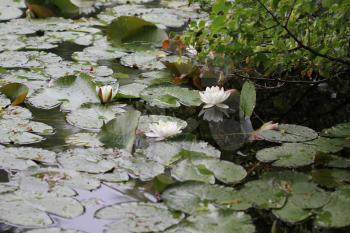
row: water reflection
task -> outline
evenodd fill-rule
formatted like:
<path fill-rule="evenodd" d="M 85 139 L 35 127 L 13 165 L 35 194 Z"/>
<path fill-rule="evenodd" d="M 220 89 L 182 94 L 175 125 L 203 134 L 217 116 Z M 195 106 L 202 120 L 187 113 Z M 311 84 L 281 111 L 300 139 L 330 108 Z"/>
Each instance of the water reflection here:
<path fill-rule="evenodd" d="M 91 192 L 84 190 L 75 190 L 78 192 L 78 196 L 76 197 L 80 202 L 85 204 L 85 213 L 77 218 L 71 219 L 67 219 L 55 216 L 53 218 L 57 226 L 67 229 L 71 229 L 83 231 L 87 233 L 103 233 L 107 225 L 112 222 L 112 220 L 98 219 L 94 217 L 96 211 L 102 207 L 118 203 L 128 202 L 137 200 L 135 198 L 128 196 L 109 187 L 104 185 L 102 185 L 99 189 Z"/>

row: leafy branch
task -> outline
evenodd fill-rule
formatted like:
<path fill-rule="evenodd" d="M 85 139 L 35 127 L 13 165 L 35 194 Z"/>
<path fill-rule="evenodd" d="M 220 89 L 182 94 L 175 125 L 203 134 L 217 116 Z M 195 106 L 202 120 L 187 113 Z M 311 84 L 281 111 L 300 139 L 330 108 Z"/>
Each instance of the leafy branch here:
<path fill-rule="evenodd" d="M 334 62 L 340 63 L 346 65 L 350 65 L 350 61 L 339 58 L 333 57 L 326 54 L 323 54 L 319 52 L 313 48 L 306 45 L 294 34 L 291 32 L 287 25 L 292 11 L 291 10 L 287 19 L 289 19 L 288 20 L 286 24 L 282 24 L 279 19 L 275 16 L 273 12 L 269 9 L 267 7 L 261 0 L 257 0 L 258 3 L 264 8 L 277 24 L 281 26 L 288 34 L 291 38 L 293 38 L 296 43 L 302 48 L 316 55 L 317 56 L 322 57 Z"/>

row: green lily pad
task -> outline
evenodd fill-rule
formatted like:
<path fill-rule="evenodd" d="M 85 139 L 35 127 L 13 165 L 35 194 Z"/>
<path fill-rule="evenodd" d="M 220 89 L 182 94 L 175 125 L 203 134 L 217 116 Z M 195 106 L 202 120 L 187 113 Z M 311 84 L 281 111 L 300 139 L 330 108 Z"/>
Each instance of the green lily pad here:
<path fill-rule="evenodd" d="M 201 212 L 189 217 L 182 223 L 177 226 L 165 231 L 164 233 L 211 233 L 215 232 L 226 233 L 242 233 L 240 232 L 248 233 L 252 233 L 256 232 L 255 227 L 252 223 L 252 218 L 248 215 L 243 212 L 239 212 L 230 210 L 225 210 L 215 209 L 205 212 Z"/>
<path fill-rule="evenodd" d="M 332 127 L 328 129 L 324 129 L 322 132 L 322 136 L 330 137 L 335 138 L 343 138 L 350 137 L 350 122 L 346 122 L 348 123 L 342 123 Z"/>
<path fill-rule="evenodd" d="M 160 108 L 175 108 L 180 106 L 181 104 L 187 106 L 200 106 L 202 103 L 199 96 L 199 92 L 195 90 L 190 90 L 186 88 L 176 86 L 154 85 L 156 86 L 151 86 L 145 89 L 141 94 L 141 98 L 148 102 L 152 106 L 156 106 Z"/>
<path fill-rule="evenodd" d="M 313 215 L 313 209 L 318 209 L 325 205 L 329 200 L 329 194 L 310 181 L 310 177 L 304 174 L 290 171 L 285 171 L 283 172 L 271 172 L 263 175 L 262 179 L 268 179 L 288 194 L 288 199 L 285 205 L 280 209 L 273 209 L 273 214 L 283 221 L 291 223 L 296 223 L 305 220 Z"/>
<path fill-rule="evenodd" d="M 0 167 L 7 169 L 21 170 L 25 170 L 31 167 L 36 167 L 39 165 L 36 163 L 52 164 L 56 164 L 56 153 L 46 150 L 37 148 L 23 147 L 8 148 L 0 147 Z"/>
<path fill-rule="evenodd" d="M 165 66 L 159 61 L 158 56 L 160 52 L 151 51 L 148 51 L 144 52 L 138 52 L 132 53 L 123 57 L 122 57 L 120 61 L 123 66 L 140 69 L 141 70 L 161 70 L 165 68 Z"/>
<path fill-rule="evenodd" d="M 316 150 L 316 151 L 324 153 L 335 153 L 343 149 L 346 145 L 350 145 L 350 141 L 342 138 L 332 138 L 320 137 L 316 139 L 311 141 L 306 142 L 303 144 L 310 145 Z"/>
<path fill-rule="evenodd" d="M 116 98 L 121 99 L 125 98 L 130 99 L 135 99 L 140 98 L 140 93 L 148 86 L 143 84 L 137 83 L 131 83 L 133 84 L 124 85 L 120 87 L 117 95 Z"/>
<path fill-rule="evenodd" d="M 45 229 L 38 229 L 26 231 L 26 233 L 83 233 L 85 232 L 74 230 L 65 229 L 59 228 L 47 228 Z"/>
<path fill-rule="evenodd" d="M 134 142 L 136 138 L 136 131 L 141 113 L 137 111 L 129 111 L 119 116 L 112 120 L 102 127 L 100 134 L 99 133 L 100 141 L 107 146 L 120 148 L 121 149 L 125 148 L 126 150 L 131 151 L 133 147 Z"/>
<path fill-rule="evenodd" d="M 113 44 L 119 45 L 125 43 L 141 43 L 139 42 L 154 44 L 160 46 L 163 40 L 167 38 L 167 34 L 164 30 L 160 29 L 154 24 L 134 16 L 121 16 L 116 19 L 108 26 L 107 31 L 108 38 Z"/>
<path fill-rule="evenodd" d="M 131 202 L 129 203 L 124 203 L 118 204 L 100 209 L 96 213 L 96 217 L 103 219 L 116 220 L 107 227 L 106 233 L 114 233 L 151 232 L 157 232 L 162 231 L 172 226 L 177 224 L 184 218 L 183 214 L 170 211 L 167 207 L 162 204 L 154 203 Z"/>
<path fill-rule="evenodd" d="M 315 162 L 318 166 L 319 164 L 323 165 L 327 167 L 336 168 L 350 168 L 350 159 L 342 157 L 336 155 L 328 154 L 317 154 L 315 161 Z"/>
<path fill-rule="evenodd" d="M 47 88 L 40 90 L 32 95 L 28 99 L 28 103 L 38 108 L 45 109 L 51 109 L 61 105 L 61 110 L 66 111 L 70 111 L 78 108 L 84 103 L 99 103 L 100 101 L 96 93 L 95 86 L 92 82 L 90 78 L 83 76 L 65 76 L 55 81 L 52 87 Z"/>
<path fill-rule="evenodd" d="M 45 140 L 45 138 L 39 135 L 50 135 L 54 134 L 54 129 L 50 126 L 43 123 L 31 121 L 23 119 L 0 119 L 0 128 L 2 129 L 0 132 L 0 143 L 5 144 L 13 143 L 14 144 L 27 144 L 36 143 Z"/>
<path fill-rule="evenodd" d="M 260 179 L 245 183 L 243 188 L 238 191 L 247 203 L 253 203 L 253 206 L 257 208 L 268 209 L 278 209 L 282 208 L 285 204 L 287 199 L 287 193 L 277 185 L 268 179 Z"/>
<path fill-rule="evenodd" d="M 134 158 L 130 158 L 120 161 L 120 166 L 128 172 L 131 177 L 140 179 L 142 181 L 148 181 L 161 174 L 164 173 L 165 167 L 162 165 L 152 160 L 147 159 L 142 157 L 132 157 Z"/>
<path fill-rule="evenodd" d="M 316 226 L 331 228 L 329 227 L 336 228 L 345 227 L 350 225 L 350 215 L 346 214 L 350 207 L 350 188 L 347 186 L 340 190 L 333 192 L 330 197 L 330 201 L 318 211 L 317 210 L 317 215 L 315 221 Z"/>
<path fill-rule="evenodd" d="M 214 205 L 222 205 L 220 206 L 238 210 L 244 210 L 250 208 L 251 204 L 244 201 L 243 197 L 234 190 L 230 188 L 222 186 L 208 184 L 200 182 L 194 182 L 186 182 L 175 185 L 167 189 L 162 193 L 161 197 L 165 204 L 171 208 L 177 210 L 190 214 L 209 209 L 211 204 Z"/>
<path fill-rule="evenodd" d="M 11 104 L 10 98 L 9 100 L 5 95 L 1 94 L 0 95 L 0 109 L 5 107 Z"/>
<path fill-rule="evenodd" d="M 119 50 L 115 48 L 110 46 L 106 43 L 95 43 L 94 46 L 88 47 L 83 50 L 83 51 L 79 52 L 75 52 L 72 54 L 72 58 L 76 61 L 85 62 L 95 63 L 99 61 L 100 60 L 109 60 L 118 59 L 126 55 L 126 53 L 121 49 Z"/>
<path fill-rule="evenodd" d="M 24 12 L 16 7 L 10 6 L 1 6 L 0 4 L 0 21 L 10 20 L 12 19 L 19 18 L 23 13 Z"/>
<path fill-rule="evenodd" d="M 85 147 L 102 147 L 103 145 L 104 144 L 99 141 L 98 134 L 96 133 L 76 133 L 78 134 L 74 134 L 67 137 L 65 141 L 66 141 L 66 143 L 74 146 Z"/>
<path fill-rule="evenodd" d="M 62 61 L 62 58 L 54 54 L 50 53 L 34 51 L 23 52 L 21 51 L 6 51 L 2 53 L 0 53 L 0 67 L 9 68 L 27 68 L 42 67 L 46 65 L 51 64 L 57 63 Z"/>
<path fill-rule="evenodd" d="M 24 119 L 30 119 L 32 118 L 32 114 L 28 109 L 18 106 L 9 106 L 6 108 L 1 110 L 0 113 L 0 118 L 3 119 L 19 119 L 17 120 Z M 1 105 L 0 107 L 1 109 Z"/>
<path fill-rule="evenodd" d="M 91 173 L 95 174 L 100 173 L 104 173 L 113 170 L 118 164 L 118 160 L 124 159 L 122 157 L 128 157 L 132 156 L 127 152 L 122 150 L 115 149 L 93 148 L 89 148 L 85 149 L 81 148 L 77 148 L 75 149 L 69 150 L 59 154 L 57 160 L 65 169 L 69 169 L 78 171 Z"/>
<path fill-rule="evenodd" d="M 84 105 L 79 108 L 72 111 L 66 116 L 67 122 L 77 127 L 88 130 L 99 131 L 102 126 L 110 121 L 115 118 L 122 113 L 124 113 L 123 105 L 110 105 L 92 104 Z"/>
<path fill-rule="evenodd" d="M 221 152 L 212 146 L 205 142 L 201 141 L 175 141 L 173 142 L 155 142 L 150 144 L 149 147 L 141 151 L 146 157 L 150 159 L 158 162 L 167 166 L 181 159 L 188 158 L 188 157 L 193 158 L 200 156 L 201 157 L 216 158 L 220 158 Z"/>
<path fill-rule="evenodd" d="M 19 225 L 26 226 L 35 226 L 39 227 L 43 226 L 47 226 L 53 223 L 50 217 L 44 212 L 33 207 L 30 203 L 22 201 L 21 200 L 8 202 L 2 200 L 0 203 L 0 218 L 2 222 Z M 3 199 L 3 194 L 2 197 Z"/>
<path fill-rule="evenodd" d="M 27 95 L 29 91 L 28 87 L 26 85 L 19 83 L 12 83 L 5 85 L 0 88 L 0 93 L 4 94 L 5 96 L 11 100 L 11 105 L 14 106 L 22 104 L 24 102 Z"/>
<path fill-rule="evenodd" d="M 268 141 L 279 142 L 303 142 L 310 141 L 317 138 L 318 134 L 313 130 L 304 126 L 287 124 L 280 124 L 277 130 L 266 130 L 259 132 L 259 136 Z"/>
<path fill-rule="evenodd" d="M 288 143 L 281 146 L 267 148 L 263 149 L 257 152 L 256 157 L 259 161 L 264 162 L 272 162 L 272 166 L 283 167 L 295 167 L 306 166 L 314 163 L 316 152 L 313 147 L 307 145 L 295 143 Z"/>
<path fill-rule="evenodd" d="M 246 177 L 247 173 L 244 168 L 231 162 L 214 159 L 188 159 L 180 162 L 175 165 L 171 171 L 173 177 L 180 181 L 185 181 L 190 180 L 207 182 L 213 184 L 215 183 L 215 178 L 225 183 L 238 183 Z"/>
<path fill-rule="evenodd" d="M 60 17 L 73 18 L 79 16 L 82 11 L 86 8 L 88 8 L 84 10 L 89 12 L 94 10 L 93 9 L 93 1 L 76 1 L 72 2 L 71 0 L 44 0 L 46 1 L 40 0 L 25 0 L 27 6 L 30 7 L 31 11 L 33 11 L 36 16 L 40 18 L 44 18 L 56 16 Z"/>
<path fill-rule="evenodd" d="M 350 171 L 346 170 L 336 169 L 316 169 L 318 170 L 313 170 L 311 174 L 314 181 L 315 182 L 321 186 L 328 188 L 337 188 L 345 186 L 350 184 Z"/>

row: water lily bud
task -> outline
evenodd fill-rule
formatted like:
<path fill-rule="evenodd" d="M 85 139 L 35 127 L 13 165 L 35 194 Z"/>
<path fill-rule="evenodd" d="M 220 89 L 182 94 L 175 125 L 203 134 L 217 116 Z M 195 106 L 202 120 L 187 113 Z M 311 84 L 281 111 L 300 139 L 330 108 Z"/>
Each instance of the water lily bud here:
<path fill-rule="evenodd" d="M 115 95 L 116 93 L 116 91 L 114 91 L 112 86 L 108 85 L 100 87 L 96 87 L 96 91 L 98 96 L 100 99 L 101 103 L 107 103 L 111 101 Z"/>

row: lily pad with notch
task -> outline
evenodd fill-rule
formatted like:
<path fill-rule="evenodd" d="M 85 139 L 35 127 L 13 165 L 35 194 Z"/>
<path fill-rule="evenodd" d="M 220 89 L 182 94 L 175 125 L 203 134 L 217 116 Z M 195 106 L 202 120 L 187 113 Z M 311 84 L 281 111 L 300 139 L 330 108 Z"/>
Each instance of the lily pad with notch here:
<path fill-rule="evenodd" d="M 291 168 L 305 166 L 309 165 L 314 163 L 315 157 L 317 152 L 313 147 L 299 143 L 287 143 L 280 146 L 268 148 L 263 149 L 257 152 L 256 157 L 259 161 L 267 163 L 272 162 L 272 165 L 278 167 L 287 167 Z"/>
<path fill-rule="evenodd" d="M 165 230 L 170 227 L 177 224 L 184 218 L 184 214 L 177 212 L 169 210 L 165 205 L 158 203 L 128 202 L 130 203 L 125 203 L 117 204 L 103 208 L 99 210 L 95 214 L 97 218 L 103 219 L 114 220 L 114 222 L 108 225 L 106 233 L 130 233 L 137 232 L 141 233 L 152 232 L 159 232 Z"/>
<path fill-rule="evenodd" d="M 307 127 L 298 125 L 286 124 L 280 124 L 277 130 L 266 130 L 259 132 L 259 136 L 263 139 L 268 141 L 277 142 L 303 142 L 310 141 L 317 138 L 318 134 L 313 130 Z"/>

